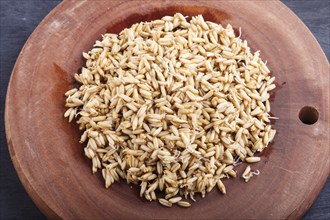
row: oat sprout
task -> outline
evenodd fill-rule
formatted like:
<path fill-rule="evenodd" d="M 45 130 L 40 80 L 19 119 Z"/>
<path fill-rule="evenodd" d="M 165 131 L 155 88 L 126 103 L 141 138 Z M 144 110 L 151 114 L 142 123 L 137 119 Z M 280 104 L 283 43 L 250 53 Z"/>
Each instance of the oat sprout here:
<path fill-rule="evenodd" d="M 117 34 L 105 33 L 89 52 L 81 54 L 86 60 L 86 64 L 79 73 L 73 75 L 80 84 L 79 88 L 73 88 L 65 93 L 67 111 L 63 114 L 71 122 L 74 118 L 83 132 L 80 140 L 85 146 L 84 151 L 86 156 L 92 160 L 92 173 L 101 170 L 106 188 L 123 178 L 129 183 L 140 185 L 140 196 L 150 201 L 158 200 L 160 204 L 170 207 L 174 204 L 184 207 L 190 207 L 190 202 L 182 201 L 182 197 L 189 197 L 195 202 L 194 195 L 199 192 L 203 197 L 216 186 L 222 194 L 226 194 L 226 188 L 220 179 L 238 176 L 234 168 L 243 162 L 252 163 L 260 162 L 260 157 L 255 157 L 254 153 L 263 151 L 274 138 L 276 131 L 267 123 L 276 118 L 269 115 L 270 110 L 269 93 L 276 87 L 274 83 L 275 78 L 270 76 L 270 71 L 260 57 L 260 51 L 252 53 L 246 40 L 241 39 L 241 27 L 236 37 L 232 25 L 224 26 L 204 20 L 201 14 L 190 19 L 178 13 L 173 16 L 166 16 L 159 20 L 137 23 Z M 254 175 L 259 175 L 258 171 L 252 172 L 249 167 L 243 178 L 247 181 Z M 164 192 L 164 198 L 156 199 L 156 190 Z"/>

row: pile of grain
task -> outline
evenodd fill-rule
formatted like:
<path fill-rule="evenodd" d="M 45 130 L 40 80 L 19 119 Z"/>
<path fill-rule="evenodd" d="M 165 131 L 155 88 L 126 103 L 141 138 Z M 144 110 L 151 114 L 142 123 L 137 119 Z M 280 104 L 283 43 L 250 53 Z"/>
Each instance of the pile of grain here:
<path fill-rule="evenodd" d="M 67 110 L 64 115 L 71 121 L 76 117 L 81 130 L 85 130 L 79 142 L 87 142 L 85 149 L 86 156 L 91 159 L 93 173 L 101 168 L 107 189 L 113 183 L 121 178 L 141 186 L 140 196 L 150 200 L 157 200 L 155 191 L 159 190 L 165 192 L 165 199 L 158 199 L 161 204 L 169 207 L 176 203 L 183 207 L 189 207 L 191 203 L 182 201 L 182 197 L 194 199 L 196 192 L 203 196 L 217 186 L 224 195 L 226 190 L 221 178 L 236 177 L 235 167 L 241 160 L 251 163 L 258 162 L 261 158 L 253 156 L 257 152 L 261 152 L 272 140 L 276 132 L 268 125 L 270 108 L 269 91 L 275 88 L 274 77 L 269 76 L 270 71 L 259 56 L 259 52 L 251 53 L 246 40 L 241 40 L 230 25 L 225 28 L 218 24 L 205 21 L 201 15 L 194 17 L 188 22 L 182 14 L 177 13 L 173 16 L 166 16 L 159 20 L 137 23 L 118 34 L 104 34 L 101 42 L 97 40 L 92 50 L 82 54 L 87 61 L 80 74 L 75 74 L 75 79 L 82 84 L 79 89 L 75 88 L 65 93 Z M 248 166 L 243 175 L 244 180 L 248 181 L 254 173 Z"/>

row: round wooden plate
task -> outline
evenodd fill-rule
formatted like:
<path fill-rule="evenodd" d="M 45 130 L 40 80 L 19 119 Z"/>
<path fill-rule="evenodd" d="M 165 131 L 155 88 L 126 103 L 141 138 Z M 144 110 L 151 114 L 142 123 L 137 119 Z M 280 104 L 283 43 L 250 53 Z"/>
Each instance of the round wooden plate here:
<path fill-rule="evenodd" d="M 303 23 L 280 1 L 163 1 L 159 0 L 147 1 L 64 1 L 49 14 L 34 32 L 25 45 L 18 59 L 12 74 L 7 96 L 5 117 L 7 138 L 11 157 L 21 181 L 34 201 L 47 217 L 70 219 L 101 219 L 105 218 L 128 219 L 241 219 L 268 219 L 299 218 L 310 206 L 320 191 L 329 173 L 329 67 L 328 62 L 316 40 Z M 273 145 L 264 151 L 262 162 L 253 165 L 253 169 L 260 169 L 261 175 L 254 178 L 247 184 L 238 178 L 226 181 L 228 194 L 223 196 L 216 189 L 188 209 L 176 207 L 166 208 L 155 202 L 150 203 L 139 198 L 137 189 L 124 183 L 116 184 L 106 191 L 101 176 L 91 174 L 91 162 L 83 155 L 83 146 L 78 143 L 80 133 L 76 125 L 70 124 L 63 118 L 65 99 L 63 93 L 74 86 L 73 73 L 77 72 L 84 63 L 80 52 L 89 50 L 103 32 L 117 32 L 137 22 L 159 18 L 165 15 L 173 15 L 176 11 L 188 16 L 203 14 L 205 19 L 223 24 L 231 23 L 235 28 L 242 27 L 243 38 L 247 39 L 253 50 L 261 50 L 261 58 L 268 61 L 268 65 L 277 81 L 278 89 L 272 96 L 272 114 L 281 119 L 273 123 L 278 132 Z M 243 165 L 237 174 L 241 175 Z"/>

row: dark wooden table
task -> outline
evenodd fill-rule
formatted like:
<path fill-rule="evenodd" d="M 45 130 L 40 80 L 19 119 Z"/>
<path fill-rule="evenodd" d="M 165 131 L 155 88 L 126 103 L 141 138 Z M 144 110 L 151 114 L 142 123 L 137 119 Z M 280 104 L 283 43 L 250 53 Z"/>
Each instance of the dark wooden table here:
<path fill-rule="evenodd" d="M 62 1 L 56 0 L 0 0 L 0 97 L 0 161 L 0 219 L 46 219 L 43 215 L 36 207 L 28 196 L 21 184 L 14 169 L 8 152 L 5 135 L 4 121 L 4 117 L 5 98 L 7 86 L 14 63 L 22 47 L 29 36 L 45 16 L 57 5 Z M 285 0 L 284 3 L 292 10 L 296 13 L 309 28 L 317 39 L 329 60 L 330 52 L 330 0 L 306 1 L 291 1 Z M 330 179 L 329 177 L 327 183 L 319 196 L 311 208 L 304 217 L 304 219 L 330 219 Z"/>

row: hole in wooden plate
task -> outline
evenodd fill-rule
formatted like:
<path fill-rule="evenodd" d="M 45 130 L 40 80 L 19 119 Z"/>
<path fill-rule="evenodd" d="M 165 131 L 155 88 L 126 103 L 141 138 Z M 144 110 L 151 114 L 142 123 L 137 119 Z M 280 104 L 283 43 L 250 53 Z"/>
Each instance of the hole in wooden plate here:
<path fill-rule="evenodd" d="M 313 124 L 317 122 L 319 118 L 319 112 L 313 107 L 309 106 L 305 106 L 300 110 L 299 115 L 299 119 L 305 124 L 309 125 Z"/>

